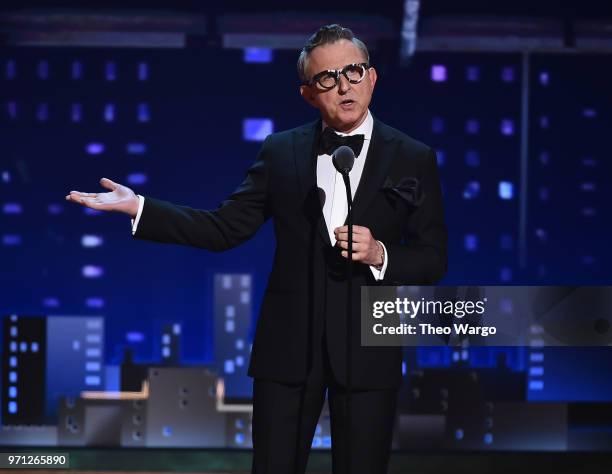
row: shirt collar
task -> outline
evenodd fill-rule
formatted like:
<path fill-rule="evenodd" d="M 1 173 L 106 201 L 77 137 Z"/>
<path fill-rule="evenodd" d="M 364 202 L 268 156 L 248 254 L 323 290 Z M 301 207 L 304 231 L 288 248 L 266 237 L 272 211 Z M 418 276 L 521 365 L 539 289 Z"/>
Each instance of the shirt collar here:
<path fill-rule="evenodd" d="M 370 140 L 371 138 L 373 127 L 373 118 L 368 108 L 367 115 L 365 119 L 359 127 L 349 133 L 345 133 L 337 131 L 335 132 L 341 136 L 350 136 L 360 134 L 364 134 L 364 140 Z M 324 122 L 322 122 L 322 130 L 326 126 Z"/>

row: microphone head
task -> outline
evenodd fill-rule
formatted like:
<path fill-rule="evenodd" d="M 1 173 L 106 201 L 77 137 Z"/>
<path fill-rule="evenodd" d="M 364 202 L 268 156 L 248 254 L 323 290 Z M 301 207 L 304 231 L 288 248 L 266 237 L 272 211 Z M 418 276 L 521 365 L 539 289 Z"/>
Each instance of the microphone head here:
<path fill-rule="evenodd" d="M 340 173 L 348 175 L 354 165 L 355 155 L 353 151 L 350 147 L 343 145 L 338 148 L 333 152 L 332 157 L 332 161 L 335 167 Z"/>

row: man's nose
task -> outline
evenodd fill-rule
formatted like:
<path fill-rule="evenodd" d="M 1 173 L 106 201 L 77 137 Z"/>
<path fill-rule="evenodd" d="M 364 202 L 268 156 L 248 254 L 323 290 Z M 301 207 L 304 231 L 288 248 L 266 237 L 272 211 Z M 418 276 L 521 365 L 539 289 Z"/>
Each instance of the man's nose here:
<path fill-rule="evenodd" d="M 338 80 L 338 91 L 343 94 L 350 90 L 351 88 L 351 84 L 346 77 L 342 74 L 340 74 Z"/>

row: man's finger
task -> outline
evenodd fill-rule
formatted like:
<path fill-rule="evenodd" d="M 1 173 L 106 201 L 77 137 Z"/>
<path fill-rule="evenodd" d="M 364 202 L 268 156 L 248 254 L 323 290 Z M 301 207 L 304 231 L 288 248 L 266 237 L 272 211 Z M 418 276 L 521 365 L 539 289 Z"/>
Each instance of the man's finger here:
<path fill-rule="evenodd" d="M 95 198 L 89 197 L 80 196 L 72 195 L 70 200 L 83 205 L 87 207 L 95 208 L 99 207 L 95 200 Z"/>
<path fill-rule="evenodd" d="M 70 194 L 79 198 L 82 197 L 97 197 L 97 193 L 90 193 L 75 191 L 71 191 Z"/>
<path fill-rule="evenodd" d="M 364 259 L 366 255 L 364 252 L 357 253 L 353 252 L 352 259 L 354 261 L 360 261 Z M 348 252 L 347 250 L 343 250 L 341 253 L 342 256 L 348 259 Z"/>
<path fill-rule="evenodd" d="M 368 236 L 363 234 L 353 234 L 353 242 L 367 242 L 368 240 Z M 341 233 L 336 234 L 336 240 L 348 242 L 348 232 L 345 233 L 341 232 Z"/>
<path fill-rule="evenodd" d="M 369 228 L 362 226 L 357 225 L 353 225 L 353 234 L 360 234 L 364 233 L 369 232 Z M 335 232 L 344 232 L 348 233 L 348 225 L 344 225 L 335 229 Z"/>
<path fill-rule="evenodd" d="M 362 251 L 366 250 L 367 249 L 367 245 L 363 243 L 355 242 L 353 244 L 353 252 Z M 348 242 L 346 241 L 339 241 L 338 243 L 341 249 L 348 249 Z"/>
<path fill-rule="evenodd" d="M 115 190 L 119 185 L 116 183 L 107 178 L 103 178 L 100 180 L 100 184 L 105 188 L 111 190 Z"/>

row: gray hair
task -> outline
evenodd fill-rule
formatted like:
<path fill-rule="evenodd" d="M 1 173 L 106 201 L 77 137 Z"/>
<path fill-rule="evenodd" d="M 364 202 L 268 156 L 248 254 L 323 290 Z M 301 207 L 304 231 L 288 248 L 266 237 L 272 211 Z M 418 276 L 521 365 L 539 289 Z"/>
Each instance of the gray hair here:
<path fill-rule="evenodd" d="M 306 70 L 308 58 L 312 50 L 319 46 L 334 43 L 343 39 L 353 42 L 360 50 L 364 54 L 365 62 L 369 64 L 369 54 L 366 46 L 362 41 L 355 37 L 353 33 L 349 28 L 345 28 L 337 24 L 331 24 L 320 27 L 309 39 L 307 43 L 302 49 L 298 58 L 297 65 L 297 69 L 298 75 L 302 83 L 306 83 L 308 79 L 306 76 Z"/>

